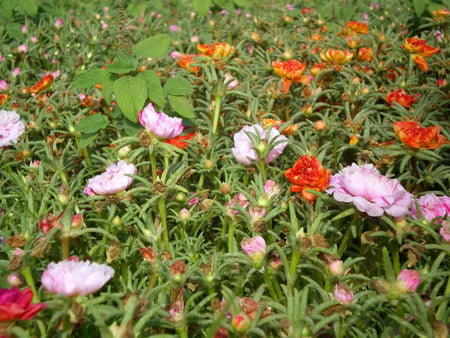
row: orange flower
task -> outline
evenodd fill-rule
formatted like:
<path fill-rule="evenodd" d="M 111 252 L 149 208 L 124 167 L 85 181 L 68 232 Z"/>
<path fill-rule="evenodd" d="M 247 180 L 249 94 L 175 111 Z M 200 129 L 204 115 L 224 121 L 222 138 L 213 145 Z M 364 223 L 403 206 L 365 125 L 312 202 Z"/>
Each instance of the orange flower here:
<path fill-rule="evenodd" d="M 167 139 L 163 140 L 163 142 L 174 145 L 180 149 L 183 149 L 189 146 L 192 143 L 184 142 L 192 140 L 195 135 L 195 132 L 191 132 L 185 135 L 176 137 L 171 139 Z"/>
<path fill-rule="evenodd" d="M 0 105 L 2 105 L 6 103 L 9 99 L 9 95 L 5 94 L 0 94 Z"/>
<path fill-rule="evenodd" d="M 438 126 L 422 128 L 418 123 L 411 121 L 401 121 L 394 123 L 394 130 L 397 136 L 401 142 L 410 147 L 417 149 L 421 148 L 424 149 L 434 149 L 438 148 L 444 144 L 448 142 L 444 136 L 440 134 L 440 129 Z"/>
<path fill-rule="evenodd" d="M 406 91 L 403 89 L 398 90 L 396 89 L 386 95 L 386 102 L 391 105 L 393 105 L 395 101 L 396 102 L 406 108 L 409 108 L 416 101 L 416 97 L 412 95 L 408 95 Z"/>
<path fill-rule="evenodd" d="M 311 68 L 310 71 L 312 75 L 316 76 L 320 71 L 326 67 L 326 64 L 322 62 L 323 63 L 318 64 L 314 64 Z"/>
<path fill-rule="evenodd" d="M 402 46 L 402 48 L 406 49 L 409 52 L 413 54 L 420 53 L 423 49 L 426 43 L 425 40 L 416 38 L 408 38 Z"/>
<path fill-rule="evenodd" d="M 432 56 L 441 51 L 440 49 L 427 45 L 424 39 L 413 38 L 408 38 L 402 46 L 406 50 L 410 53 L 414 61 L 419 67 L 421 69 L 425 71 L 429 70 L 428 64 L 424 58 L 427 58 Z"/>
<path fill-rule="evenodd" d="M 348 33 L 354 35 L 354 36 L 358 36 L 358 34 L 368 34 L 369 32 L 369 28 L 367 24 L 365 23 L 353 21 L 351 21 L 346 24 L 347 30 Z"/>
<path fill-rule="evenodd" d="M 342 70 L 342 65 L 347 63 L 351 61 L 353 55 L 347 48 L 343 51 L 338 49 L 328 49 L 328 50 L 324 52 L 320 52 L 320 56 L 323 61 L 330 63 L 334 65 L 335 65 L 336 70 Z"/>
<path fill-rule="evenodd" d="M 277 129 L 285 123 L 284 121 L 272 119 L 267 119 L 267 118 L 262 120 L 262 124 L 264 129 L 266 129 L 270 127 L 273 127 Z M 298 126 L 297 124 L 293 124 L 285 127 L 281 132 L 281 134 L 286 135 L 292 135 L 298 130 Z"/>
<path fill-rule="evenodd" d="M 36 94 L 48 88 L 52 83 L 54 79 L 54 76 L 50 74 L 49 74 L 45 76 L 27 91 L 32 94 Z"/>
<path fill-rule="evenodd" d="M 358 50 L 357 57 L 360 61 L 361 60 L 369 62 L 372 60 L 373 52 L 373 51 L 371 48 L 367 47 L 363 47 Z"/>
<path fill-rule="evenodd" d="M 200 55 L 190 55 L 182 54 L 182 56 L 181 54 L 177 63 L 180 67 L 194 74 L 198 74 L 200 71 L 200 67 L 191 65 L 197 61 L 194 59 Z"/>
<path fill-rule="evenodd" d="M 313 200 L 317 197 L 313 194 L 305 190 L 309 189 L 317 191 L 322 191 L 328 188 L 331 174 L 331 169 L 324 169 L 321 163 L 314 156 L 303 155 L 295 163 L 292 168 L 287 169 L 284 174 L 285 176 L 293 185 L 290 190 L 293 192 L 300 192 L 302 197 L 312 204 Z"/>
<path fill-rule="evenodd" d="M 433 16 L 435 19 L 440 20 L 444 19 L 448 16 L 450 15 L 450 11 L 446 8 L 443 8 L 432 12 Z"/>
<path fill-rule="evenodd" d="M 214 60 L 222 60 L 230 56 L 234 53 L 235 49 L 234 47 L 225 42 L 221 43 L 219 42 L 215 42 L 217 43 L 209 44 L 200 44 L 197 46 L 197 50 L 204 55 L 213 59 Z"/>
<path fill-rule="evenodd" d="M 292 81 L 296 83 L 302 82 L 302 75 L 306 68 L 306 64 L 304 64 L 297 60 L 289 60 L 283 62 L 279 60 L 271 62 L 275 73 L 275 74 L 281 77 Z"/>
<path fill-rule="evenodd" d="M 420 69 L 424 71 L 428 71 L 429 69 L 428 63 L 426 62 L 425 58 L 419 55 L 415 55 L 413 58 L 413 61 L 417 64 Z"/>

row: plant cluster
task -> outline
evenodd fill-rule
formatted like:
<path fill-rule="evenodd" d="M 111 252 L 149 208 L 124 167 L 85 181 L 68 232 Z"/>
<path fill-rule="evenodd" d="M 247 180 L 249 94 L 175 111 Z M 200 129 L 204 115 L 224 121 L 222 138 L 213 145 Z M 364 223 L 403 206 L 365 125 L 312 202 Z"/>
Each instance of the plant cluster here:
<path fill-rule="evenodd" d="M 13 8 L 8 1 L 0 1 L 0 35 L 4 41 L 0 55 L 0 194 L 0 337 L 291 337 L 448 337 L 450 289 L 450 185 L 449 74 L 450 4 L 444 2 L 414 1 L 357 3 L 352 1 L 331 2 L 237 1 L 121 1 L 113 5 L 98 1 L 80 3 L 28 0 Z"/>

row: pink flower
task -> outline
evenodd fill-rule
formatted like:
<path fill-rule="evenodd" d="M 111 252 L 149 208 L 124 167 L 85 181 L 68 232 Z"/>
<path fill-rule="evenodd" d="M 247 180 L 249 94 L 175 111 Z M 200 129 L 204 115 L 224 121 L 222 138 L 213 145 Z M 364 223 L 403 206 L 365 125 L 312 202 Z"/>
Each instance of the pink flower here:
<path fill-rule="evenodd" d="M 133 178 L 126 175 L 135 175 L 137 170 L 133 164 L 128 164 L 123 159 L 115 164 L 112 164 L 107 167 L 105 172 L 92 178 L 88 180 L 88 183 L 84 189 L 84 194 L 89 196 L 92 195 L 104 195 L 113 194 L 124 191 L 133 182 Z"/>
<path fill-rule="evenodd" d="M 344 273 L 343 261 L 341 260 L 335 260 L 328 265 L 328 269 L 332 275 L 337 276 L 342 276 Z"/>
<path fill-rule="evenodd" d="M 248 166 L 252 165 L 256 161 L 258 161 L 260 156 L 265 156 L 263 161 L 267 164 L 276 159 L 284 150 L 288 143 L 288 139 L 275 128 L 271 128 L 268 130 L 264 130 L 260 125 L 244 126 L 241 130 L 234 135 L 234 146 L 232 149 L 232 153 L 236 160 L 241 163 Z"/>
<path fill-rule="evenodd" d="M 147 130 L 148 130 L 157 137 L 161 139 L 170 139 L 179 136 L 182 132 L 184 128 L 182 123 L 182 119 L 175 117 L 170 117 L 163 112 L 157 113 L 154 108 L 152 104 L 148 104 L 143 110 L 139 112 L 139 121 L 142 126 Z"/>
<path fill-rule="evenodd" d="M 420 283 L 420 275 L 418 271 L 404 269 L 406 270 L 401 271 L 397 278 L 396 286 L 397 290 L 401 292 L 401 293 L 414 292 L 417 288 Z"/>
<path fill-rule="evenodd" d="M 15 77 L 19 75 L 21 75 L 21 73 L 22 73 L 20 68 L 14 68 L 14 70 L 12 72 L 13 77 Z"/>
<path fill-rule="evenodd" d="M 33 292 L 27 288 L 21 291 L 16 285 L 11 289 L 0 289 L 0 323 L 9 322 L 16 320 L 29 320 L 34 318 L 37 313 L 46 308 L 47 304 L 39 303 L 31 304 L 33 296 Z"/>
<path fill-rule="evenodd" d="M 58 30 L 59 29 L 62 27 L 64 23 L 63 19 L 59 18 L 55 21 L 55 26 Z"/>
<path fill-rule="evenodd" d="M 37 43 L 38 42 L 38 38 L 34 36 L 32 38 L 31 36 L 31 40 L 33 43 Z"/>
<path fill-rule="evenodd" d="M 446 242 L 450 242 L 450 221 L 444 220 L 440 229 L 439 232 L 441 236 Z"/>
<path fill-rule="evenodd" d="M 104 264 L 99 264 L 86 261 L 70 261 L 66 260 L 58 263 L 51 262 L 44 271 L 41 280 L 42 286 L 48 291 L 54 294 L 61 294 L 69 297 L 89 295 L 97 291 L 104 286 L 109 279 L 111 279 L 114 274 L 114 270 L 109 266 Z"/>
<path fill-rule="evenodd" d="M 238 87 L 239 83 L 240 82 L 231 75 L 232 74 L 226 73 L 225 76 L 224 83 L 227 87 L 228 90 L 232 90 Z"/>
<path fill-rule="evenodd" d="M 19 137 L 21 136 L 25 129 L 25 125 L 21 120 L 19 115 L 14 111 L 0 110 L 0 147 L 8 146 L 17 143 Z"/>
<path fill-rule="evenodd" d="M 22 25 L 21 28 L 22 33 L 25 34 L 28 32 L 28 29 L 26 25 Z"/>
<path fill-rule="evenodd" d="M 343 304 L 348 304 L 352 302 L 353 298 L 353 293 L 349 287 L 343 284 L 339 283 L 337 283 L 334 288 L 334 292 L 333 294 L 335 299 L 339 301 Z"/>
<path fill-rule="evenodd" d="M 170 53 L 170 56 L 175 59 L 178 59 L 180 57 L 181 53 L 178 51 L 174 51 Z"/>
<path fill-rule="evenodd" d="M 331 188 L 326 191 L 330 194 L 333 194 L 334 199 L 341 202 L 353 203 L 358 210 L 366 213 L 370 216 L 381 216 L 384 212 L 393 217 L 403 217 L 410 213 L 410 208 L 413 203 L 413 198 L 396 179 L 392 179 L 379 173 L 377 169 L 371 164 L 366 164 L 359 166 L 354 163 L 350 166 L 347 166 L 338 173 L 332 176 L 330 180 L 330 184 Z"/>
<path fill-rule="evenodd" d="M 235 205 L 240 205 L 241 207 L 245 209 L 250 203 L 246 196 L 241 193 L 237 193 L 239 194 L 234 195 L 232 199 L 227 204 L 227 208 L 228 214 L 232 217 L 234 217 L 240 213 L 237 209 Z"/>
<path fill-rule="evenodd" d="M 259 236 L 257 236 L 250 238 L 244 238 L 241 242 L 241 247 L 246 254 L 250 257 L 253 263 L 256 267 L 260 266 L 264 258 L 266 249 L 266 243 L 263 237 Z"/>
<path fill-rule="evenodd" d="M 430 223 L 437 217 L 441 218 L 435 222 L 441 223 L 443 218 L 450 214 L 450 197 L 446 196 L 437 196 L 432 193 L 421 196 L 418 200 L 418 204 L 423 217 Z M 419 219 L 418 212 L 414 204 L 411 212 L 415 219 Z"/>
<path fill-rule="evenodd" d="M 169 32 L 180 32 L 182 31 L 181 27 L 180 27 L 176 25 L 170 25 L 169 28 Z"/>
<path fill-rule="evenodd" d="M 19 46 L 18 49 L 19 52 L 26 53 L 28 52 L 28 49 L 26 45 L 23 44 Z"/>
<path fill-rule="evenodd" d="M 8 89 L 8 84 L 5 80 L 1 80 L 0 78 L 0 91 L 4 91 Z"/>

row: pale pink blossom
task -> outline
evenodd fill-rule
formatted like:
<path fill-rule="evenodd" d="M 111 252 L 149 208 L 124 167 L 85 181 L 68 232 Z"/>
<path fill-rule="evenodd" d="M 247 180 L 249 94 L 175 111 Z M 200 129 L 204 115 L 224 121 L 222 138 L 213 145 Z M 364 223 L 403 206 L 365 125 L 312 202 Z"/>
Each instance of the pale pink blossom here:
<path fill-rule="evenodd" d="M 80 296 L 85 296 L 94 293 L 103 287 L 114 275 L 114 271 L 109 265 L 93 263 L 88 261 L 71 261 L 68 260 L 57 263 L 51 262 L 44 271 L 41 278 L 41 284 L 49 293 L 65 295 L 69 297 Z"/>
<path fill-rule="evenodd" d="M 161 139 L 168 139 L 173 138 L 178 136 L 182 133 L 184 128 L 182 122 L 181 118 L 174 117 L 170 117 L 163 112 L 157 113 L 154 108 L 152 104 L 148 104 L 143 110 L 139 112 L 139 121 L 142 126 L 147 130 L 157 137 Z"/>
<path fill-rule="evenodd" d="M 170 25 L 169 28 L 169 32 L 180 32 L 182 31 L 181 27 L 180 27 L 176 25 Z"/>
<path fill-rule="evenodd" d="M 20 68 L 14 68 L 12 72 L 12 76 L 15 77 L 21 75 L 22 73 Z"/>
<path fill-rule="evenodd" d="M 265 130 L 259 125 L 254 125 L 250 126 L 246 126 L 234 135 L 234 146 L 232 149 L 232 153 L 236 160 L 241 163 L 248 166 L 252 165 L 256 161 L 258 161 L 260 156 L 265 155 L 264 162 L 267 164 L 271 162 L 281 155 L 288 143 L 288 140 L 286 136 L 280 134 L 278 130 L 274 128 L 270 128 L 269 130 Z M 258 153 L 256 149 L 260 150 L 258 155 Z"/>
<path fill-rule="evenodd" d="M 406 270 L 401 271 L 397 278 L 396 286 L 397 290 L 401 292 L 401 293 L 414 292 L 417 288 L 420 283 L 420 275 L 418 271 L 414 270 L 410 270 L 404 269 Z"/>
<path fill-rule="evenodd" d="M 28 32 L 28 29 L 26 25 L 22 25 L 21 28 L 22 33 L 25 34 Z"/>
<path fill-rule="evenodd" d="M 33 43 L 37 43 L 38 42 L 38 38 L 34 36 L 32 38 L 31 36 L 31 40 Z"/>
<path fill-rule="evenodd" d="M 446 220 L 445 219 L 442 223 L 441 227 L 439 231 L 439 232 L 441 236 L 446 242 L 450 242 L 450 221 Z"/>
<path fill-rule="evenodd" d="M 252 262 L 256 265 L 260 265 L 264 258 L 266 251 L 266 243 L 263 237 L 259 236 L 248 238 L 244 238 L 241 242 L 241 247 L 244 252 L 251 258 Z"/>
<path fill-rule="evenodd" d="M 27 53 L 28 51 L 28 47 L 25 45 L 23 44 L 18 47 L 18 51 L 22 53 Z"/>
<path fill-rule="evenodd" d="M 348 304 L 352 302 L 353 300 L 354 295 L 350 288 L 347 286 L 343 284 L 339 283 L 337 283 L 334 288 L 334 292 L 333 294 L 334 298 L 343 304 Z"/>
<path fill-rule="evenodd" d="M 266 181 L 264 187 L 264 196 L 266 199 L 270 199 L 272 196 L 280 194 L 282 190 L 281 189 L 281 188 L 277 183 L 270 179 Z"/>
<path fill-rule="evenodd" d="M 432 222 L 435 218 L 440 217 L 436 222 L 441 223 L 443 219 L 448 215 L 450 215 L 450 197 L 446 196 L 438 196 L 432 193 L 430 193 L 420 197 L 417 201 L 422 215 L 428 222 Z M 411 213 L 416 219 L 419 218 L 419 213 L 414 203 Z"/>
<path fill-rule="evenodd" d="M 8 89 L 8 83 L 4 80 L 0 79 L 0 91 L 4 91 Z"/>
<path fill-rule="evenodd" d="M 118 193 L 123 191 L 131 185 L 134 179 L 128 175 L 135 175 L 137 170 L 133 164 L 127 164 L 127 162 L 123 160 L 119 161 L 119 162 L 112 164 L 107 167 L 105 172 L 101 174 L 89 179 L 87 184 L 84 189 L 84 194 L 89 196 L 94 195 L 106 195 Z"/>
<path fill-rule="evenodd" d="M 366 164 L 359 166 L 354 163 L 350 166 L 347 166 L 338 173 L 332 176 L 330 180 L 330 184 L 331 188 L 326 191 L 338 201 L 349 203 L 353 203 L 358 210 L 366 213 L 370 216 L 381 216 L 385 213 L 393 217 L 404 217 L 410 213 L 410 208 L 413 203 L 413 198 L 411 194 L 405 190 L 403 186 L 396 180 L 380 174 L 378 170 L 371 164 Z"/>
<path fill-rule="evenodd" d="M 224 83 L 227 87 L 228 90 L 232 90 L 238 87 L 239 83 L 239 81 L 230 74 L 228 73 L 226 73 L 225 76 Z"/>
<path fill-rule="evenodd" d="M 17 143 L 19 138 L 25 130 L 25 126 L 20 117 L 15 111 L 0 110 L 0 147 L 5 147 Z"/>
<path fill-rule="evenodd" d="M 328 265 L 328 269 L 331 274 L 335 276 L 341 276 L 344 274 L 344 270 L 343 261 L 341 260 L 335 260 Z"/>
<path fill-rule="evenodd" d="M 198 35 L 195 35 L 191 37 L 190 41 L 193 43 L 199 43 L 200 40 Z"/>
<path fill-rule="evenodd" d="M 170 56 L 175 59 L 178 59 L 180 57 L 181 53 L 178 51 L 174 51 L 170 53 Z"/>
<path fill-rule="evenodd" d="M 240 193 L 234 195 L 232 199 L 227 203 L 227 210 L 228 214 L 232 217 L 234 217 L 240 213 L 237 208 L 237 205 L 241 206 L 242 208 L 246 209 L 250 203 L 250 202 L 244 194 Z"/>

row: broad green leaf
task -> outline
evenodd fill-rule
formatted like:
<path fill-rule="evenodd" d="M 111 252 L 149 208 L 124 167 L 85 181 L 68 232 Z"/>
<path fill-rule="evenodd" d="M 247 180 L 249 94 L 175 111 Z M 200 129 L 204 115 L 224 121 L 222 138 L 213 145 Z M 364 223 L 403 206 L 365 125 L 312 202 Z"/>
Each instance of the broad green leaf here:
<path fill-rule="evenodd" d="M 247 8 L 248 6 L 249 8 L 251 4 L 250 1 L 246 0 L 233 0 L 233 1 L 237 6 Z"/>
<path fill-rule="evenodd" d="M 16 6 L 13 1 L 4 1 L 0 3 L 0 17 L 3 17 L 7 19 L 11 19 L 12 17 L 13 10 Z"/>
<path fill-rule="evenodd" d="M 148 38 L 138 43 L 134 46 L 133 51 L 137 58 L 156 58 L 167 54 L 170 46 L 171 40 L 169 34 L 159 34 Z"/>
<path fill-rule="evenodd" d="M 413 4 L 414 10 L 417 16 L 421 16 L 423 13 L 427 5 L 430 1 L 428 0 L 412 0 Z"/>
<path fill-rule="evenodd" d="M 4 26 L 9 36 L 16 40 L 20 41 L 23 37 L 23 33 L 21 31 L 21 25 L 17 23 L 11 23 Z"/>
<path fill-rule="evenodd" d="M 132 77 L 134 76 L 125 76 L 120 78 L 114 82 L 114 93 L 117 103 L 119 107 L 127 118 L 134 122 L 137 122 L 138 112 L 142 109 L 145 102 L 147 98 L 148 89 L 147 88 L 147 84 L 144 78 L 140 76 Z"/>
<path fill-rule="evenodd" d="M 75 129 L 80 132 L 83 133 L 89 134 L 90 133 L 94 133 L 100 130 L 105 128 L 109 123 L 109 122 L 108 118 L 104 115 L 99 113 L 96 114 L 87 116 L 82 119 L 78 124 Z"/>
<path fill-rule="evenodd" d="M 188 80 L 178 77 L 174 77 L 176 78 L 169 78 L 166 82 L 164 86 L 164 92 L 165 96 L 170 95 L 174 95 L 176 96 L 183 95 L 187 96 L 192 94 L 192 87 Z"/>
<path fill-rule="evenodd" d="M 37 0 L 22 0 L 17 2 L 17 4 L 22 8 L 25 13 L 33 17 L 37 14 L 38 7 L 39 1 Z"/>
<path fill-rule="evenodd" d="M 108 72 L 114 73 L 121 74 L 130 72 L 136 69 L 138 64 L 137 60 L 133 57 L 129 55 L 127 55 L 123 53 L 119 53 L 116 58 L 115 58 L 113 63 L 107 65 L 106 68 Z"/>
<path fill-rule="evenodd" d="M 160 79 L 154 71 L 150 70 L 147 70 L 140 73 L 139 76 L 142 76 L 145 80 L 147 84 L 148 92 L 148 98 L 162 109 L 166 103 Z"/>
<path fill-rule="evenodd" d="M 75 88 L 88 88 L 100 83 L 103 84 L 108 78 L 108 74 L 105 70 L 100 68 L 101 69 L 94 69 L 86 72 L 82 74 L 76 78 L 72 85 Z"/>
<path fill-rule="evenodd" d="M 168 95 L 168 100 L 173 109 L 180 115 L 185 118 L 189 119 L 193 119 L 195 117 L 194 113 L 194 109 L 193 107 L 184 96 L 182 96 Z"/>
<path fill-rule="evenodd" d="M 212 4 L 211 0 L 193 0 L 193 6 L 196 12 L 201 16 L 202 16 L 206 15 L 208 11 Z"/>
<path fill-rule="evenodd" d="M 80 139 L 79 146 L 80 148 L 84 148 L 86 147 L 94 141 L 98 135 L 97 133 L 91 133 L 87 134 L 83 134 Z"/>
<path fill-rule="evenodd" d="M 145 12 L 148 6 L 148 5 L 144 3 L 134 4 L 132 3 L 127 7 L 126 12 L 128 12 L 133 17 L 138 17 L 143 13 Z"/>
<path fill-rule="evenodd" d="M 111 105 L 112 101 L 112 97 L 114 88 L 114 81 L 113 81 L 108 77 L 102 84 L 102 91 L 105 102 L 109 105 Z"/>

